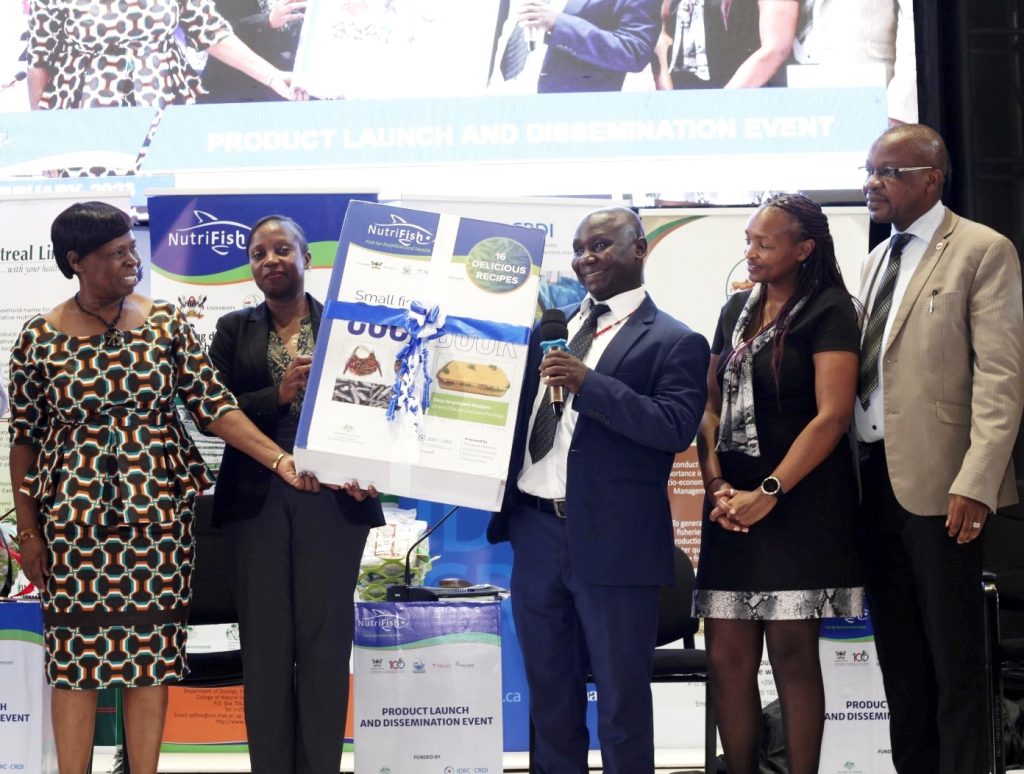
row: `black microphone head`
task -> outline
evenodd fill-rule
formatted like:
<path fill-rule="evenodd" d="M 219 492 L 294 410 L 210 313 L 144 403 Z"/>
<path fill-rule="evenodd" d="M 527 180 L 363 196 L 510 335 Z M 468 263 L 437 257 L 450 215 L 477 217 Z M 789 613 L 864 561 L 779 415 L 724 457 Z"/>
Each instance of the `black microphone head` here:
<path fill-rule="evenodd" d="M 544 311 L 541 319 L 539 332 L 541 341 L 552 341 L 560 339 L 567 339 L 568 333 L 565 314 L 561 309 L 553 308 Z"/>

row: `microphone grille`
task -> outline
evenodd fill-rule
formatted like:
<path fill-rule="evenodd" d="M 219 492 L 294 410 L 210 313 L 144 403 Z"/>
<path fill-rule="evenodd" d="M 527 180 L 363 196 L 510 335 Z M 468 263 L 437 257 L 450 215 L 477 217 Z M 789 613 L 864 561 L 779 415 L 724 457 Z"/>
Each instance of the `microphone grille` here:
<path fill-rule="evenodd" d="M 540 341 L 550 341 L 568 338 L 568 332 L 565 315 L 561 309 L 554 308 L 543 311 L 540 325 Z"/>

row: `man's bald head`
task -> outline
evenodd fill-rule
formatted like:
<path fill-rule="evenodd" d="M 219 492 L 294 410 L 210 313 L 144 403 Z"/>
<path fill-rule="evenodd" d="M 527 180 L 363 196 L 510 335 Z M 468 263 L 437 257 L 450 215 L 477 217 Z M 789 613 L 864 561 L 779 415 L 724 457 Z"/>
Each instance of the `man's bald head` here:
<path fill-rule="evenodd" d="M 948 154 L 944 141 L 936 131 L 924 125 L 916 124 L 894 127 L 881 134 L 871 147 L 865 165 L 871 172 L 862 185 L 870 217 L 874 222 L 893 224 L 898 231 L 904 231 L 940 201 L 949 162 Z"/>

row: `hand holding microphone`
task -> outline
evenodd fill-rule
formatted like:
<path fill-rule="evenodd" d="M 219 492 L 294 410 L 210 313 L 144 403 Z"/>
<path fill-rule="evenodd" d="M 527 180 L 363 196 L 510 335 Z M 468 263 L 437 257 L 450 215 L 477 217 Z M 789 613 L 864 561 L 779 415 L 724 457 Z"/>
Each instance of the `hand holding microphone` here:
<path fill-rule="evenodd" d="M 564 407 L 564 388 L 561 384 L 555 385 L 549 384 L 545 374 L 545 365 L 551 352 L 556 351 L 565 351 L 567 346 L 568 330 L 565 315 L 562 310 L 556 308 L 545 310 L 542 315 L 539 332 L 541 341 L 540 346 L 544 355 L 541 365 L 541 378 L 547 385 L 549 402 L 556 417 L 560 417 Z"/>
<path fill-rule="evenodd" d="M 545 311 L 542 317 L 539 330 L 542 350 L 545 354 L 540 366 L 541 381 L 547 386 L 549 400 L 556 417 L 560 416 L 564 407 L 566 389 L 573 394 L 578 393 L 589 370 L 585 364 L 567 350 L 568 330 L 564 313 L 558 309 L 550 309 Z"/>
<path fill-rule="evenodd" d="M 531 51 L 535 49 L 537 42 L 543 38 L 544 34 L 553 28 L 557 15 L 549 6 L 548 0 L 526 0 L 519 5 L 518 23 L 524 30 L 529 47 Z"/>

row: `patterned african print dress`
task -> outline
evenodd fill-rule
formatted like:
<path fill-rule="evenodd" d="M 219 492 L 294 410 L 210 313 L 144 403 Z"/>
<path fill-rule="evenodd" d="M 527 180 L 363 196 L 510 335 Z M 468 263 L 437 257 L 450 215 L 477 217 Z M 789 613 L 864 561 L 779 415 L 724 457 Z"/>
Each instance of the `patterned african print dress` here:
<path fill-rule="evenodd" d="M 231 26 L 215 10 L 213 0 L 31 0 L 29 56 L 30 66 L 45 68 L 51 72 L 51 79 L 40 100 L 40 107 L 49 109 L 121 106 L 143 106 L 164 107 L 171 104 L 192 103 L 201 92 L 200 82 L 175 34 L 176 29 L 181 28 L 191 46 L 203 51 L 232 34 Z"/>
<path fill-rule="evenodd" d="M 180 397 L 201 428 L 238 406 L 223 386 L 186 319 L 170 303 L 156 300 L 143 326 L 125 332 L 123 344 L 105 340 L 103 335 L 77 337 L 58 331 L 39 315 L 27 321 L 13 349 L 11 363 L 11 444 L 32 444 L 40 450 L 20 489 L 39 502 L 40 526 L 47 544 L 50 575 L 43 593 L 47 681 L 60 688 L 91 689 L 113 685 L 146 686 L 179 680 L 186 672 L 184 653 L 193 551 L 192 514 L 195 497 L 212 483 L 204 463 L 176 414 L 175 397 Z"/>

